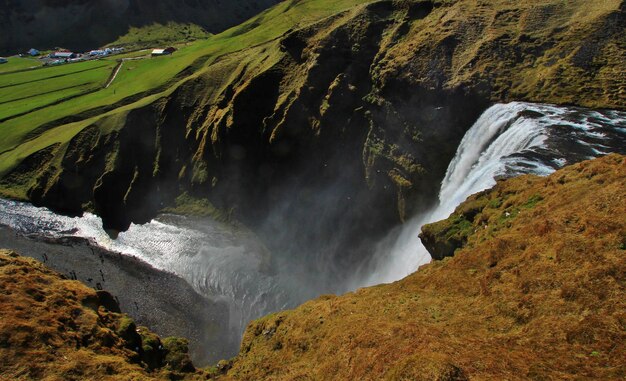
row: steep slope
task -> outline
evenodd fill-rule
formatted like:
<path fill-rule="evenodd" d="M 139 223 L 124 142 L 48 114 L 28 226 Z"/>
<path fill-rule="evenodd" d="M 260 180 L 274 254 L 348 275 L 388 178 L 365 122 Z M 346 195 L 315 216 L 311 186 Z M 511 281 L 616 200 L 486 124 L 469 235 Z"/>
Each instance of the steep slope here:
<path fill-rule="evenodd" d="M 141 27 L 156 24 L 165 25 L 170 24 L 197 25 L 215 34 L 237 24 L 271 6 L 279 0 L 253 0 L 230 2 L 222 2 L 218 0 L 172 1 L 118 0 L 99 0 L 95 1 L 75 0 L 54 1 L 46 0 L 33 1 L 5 1 L 0 4 L 0 54 L 11 52 L 24 51 L 32 47 L 49 48 L 60 46 L 79 50 L 92 49 L 114 41 L 128 32 L 131 27 Z M 192 35 L 193 27 L 187 27 L 187 31 Z M 144 36 L 148 41 L 151 36 Z"/>
<path fill-rule="evenodd" d="M 457 209 L 456 215 L 473 216 L 464 228 L 468 243 L 450 258 L 426 265 L 410 276 L 393 284 L 372 287 L 338 297 L 325 296 L 307 303 L 294 310 L 277 313 L 254 322 L 247 329 L 240 352 L 224 379 L 258 380 L 345 379 L 373 380 L 558 379 L 592 379 L 617 380 L 626 377 L 625 289 L 626 281 L 626 158 L 617 154 L 567 167 L 546 178 L 524 176 L 499 182 L 494 188 L 472 197 Z M 451 224 L 458 218 L 454 215 L 442 223 Z"/>
<path fill-rule="evenodd" d="M 137 380 L 206 379 L 201 372 L 196 372 L 188 357 L 185 340 L 174 338 L 161 339 L 144 327 L 137 328 L 131 319 L 121 313 L 113 296 L 103 291 L 96 291 L 77 281 L 69 280 L 34 260 L 21 257 L 13 252 L 0 250 L 0 373 L 4 380 Z"/>
<path fill-rule="evenodd" d="M 16 163 L 3 169 L 0 190 L 7 196 L 26 199 L 72 215 L 89 209 L 101 215 L 107 228 L 123 231 L 132 222 L 144 222 L 185 192 L 194 197 L 206 199 L 267 236 L 281 235 L 285 225 L 294 228 L 286 236 L 294 254 L 304 251 L 342 252 L 347 256 L 364 254 L 351 243 L 364 237 L 374 240 L 387 228 L 408 217 L 435 192 L 463 133 L 491 102 L 514 99 L 624 109 L 624 1 L 608 0 L 599 5 L 581 0 L 568 2 L 454 1 L 336 1 L 310 0 L 285 2 L 254 19 L 207 41 L 207 47 L 229 46 L 208 52 L 176 77 L 178 81 L 160 93 L 101 109 L 53 121 L 26 134 L 20 144 L 0 154 L 5 163 Z M 272 224 L 277 214 L 282 215 L 278 225 Z"/>

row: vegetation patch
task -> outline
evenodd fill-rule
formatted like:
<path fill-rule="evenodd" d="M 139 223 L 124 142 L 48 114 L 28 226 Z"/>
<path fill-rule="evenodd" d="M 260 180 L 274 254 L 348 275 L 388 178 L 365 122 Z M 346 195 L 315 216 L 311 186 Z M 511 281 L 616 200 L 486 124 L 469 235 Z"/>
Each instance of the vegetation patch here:
<path fill-rule="evenodd" d="M 206 198 L 199 198 L 191 196 L 188 192 L 184 192 L 175 199 L 175 206 L 163 209 L 162 212 L 167 213 L 171 213 L 192 216 L 211 217 L 217 221 L 224 222 L 230 222 L 229 213 L 222 211 L 217 208 Z"/>
<path fill-rule="evenodd" d="M 195 24 L 169 22 L 165 24 L 157 23 L 140 27 L 130 27 L 129 31 L 125 35 L 120 37 L 115 41 L 106 46 L 117 47 L 122 46 L 128 49 L 138 49 L 154 47 L 160 47 L 164 48 L 171 44 L 178 45 L 182 43 L 208 38 L 211 34 L 201 27 Z"/>
<path fill-rule="evenodd" d="M 543 198 L 541 195 L 535 194 L 530 197 L 527 202 L 522 205 L 521 208 L 526 209 L 531 209 L 535 207 L 539 202 L 543 200 Z"/>

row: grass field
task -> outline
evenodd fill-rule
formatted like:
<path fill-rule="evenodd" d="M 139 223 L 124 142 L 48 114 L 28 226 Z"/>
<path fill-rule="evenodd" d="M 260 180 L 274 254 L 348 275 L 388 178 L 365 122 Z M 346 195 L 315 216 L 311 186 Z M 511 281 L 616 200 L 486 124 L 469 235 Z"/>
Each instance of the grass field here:
<path fill-rule="evenodd" d="M 13 91 L 5 87 L 29 83 L 32 83 L 32 93 L 37 95 L 40 84 L 35 82 L 48 80 L 59 77 L 66 76 L 69 78 L 70 75 L 106 66 L 111 66 L 110 62 L 96 61 L 88 61 L 57 66 L 42 67 L 34 70 L 28 70 L 10 74 L 0 75 L 0 92 Z"/>
<path fill-rule="evenodd" d="M 0 64 L 0 74 L 8 73 L 22 70 L 26 70 L 30 68 L 37 67 L 41 66 L 43 64 L 40 61 L 34 58 L 9 57 L 7 58 L 8 62 L 4 64 Z"/>
<path fill-rule="evenodd" d="M 11 169 L 25 157 L 52 144 L 66 142 L 83 128 L 103 117 L 145 105 L 171 92 L 188 78 L 196 76 L 206 71 L 214 60 L 221 56 L 265 43 L 279 37 L 289 30 L 308 25 L 323 18 L 372 0 L 310 0 L 283 2 L 238 26 L 216 35 L 184 45 L 173 55 L 125 62 L 116 78 L 108 88 L 95 91 L 93 86 L 100 85 L 106 81 L 121 56 L 114 56 L 109 59 L 0 75 L 0 102 L 8 102 L 12 100 L 15 104 L 0 112 L 0 117 L 20 115 L 0 122 L 0 175 Z M 69 116 L 84 120 L 66 125 L 56 122 Z M 194 72 L 177 77 L 183 70 L 193 65 Z M 66 101 L 54 102 L 71 95 L 76 96 Z M 95 113 L 87 111 L 105 108 L 103 113 Z M 82 91 L 92 91 L 84 95 L 77 96 Z M 41 129 L 42 125 L 49 126 L 49 130 Z M 19 90 L 18 96 L 12 94 Z M 131 52 L 130 58 L 137 52 Z"/>
<path fill-rule="evenodd" d="M 151 49 L 139 49 L 141 50 L 137 50 L 126 52 L 127 53 L 118 54 L 104 58 L 107 60 L 114 60 L 114 61 L 122 59 L 135 58 L 145 57 L 150 56 L 151 52 Z"/>
<path fill-rule="evenodd" d="M 33 96 L 30 96 L 26 99 L 21 99 L 14 101 L 4 102 L 0 103 L 0 120 L 5 120 L 12 117 L 23 114 L 35 109 L 41 108 L 59 101 L 67 100 L 80 94 L 84 94 L 93 90 L 93 83 L 87 83 L 55 90 L 49 93 L 45 93 Z"/>
<path fill-rule="evenodd" d="M 47 93 L 54 90 L 68 87 L 89 82 L 103 82 L 98 80 L 103 78 L 106 79 L 115 65 L 111 63 L 106 63 L 105 65 L 101 65 L 88 70 L 81 71 L 68 75 L 59 76 L 55 75 L 44 79 L 39 80 L 34 84 L 30 80 L 19 84 L 10 85 L 8 89 L 0 94 L 0 103 L 13 100 L 22 99 L 32 95 L 35 85 L 37 89 L 36 94 Z M 53 72 L 50 74 L 56 74 Z"/>

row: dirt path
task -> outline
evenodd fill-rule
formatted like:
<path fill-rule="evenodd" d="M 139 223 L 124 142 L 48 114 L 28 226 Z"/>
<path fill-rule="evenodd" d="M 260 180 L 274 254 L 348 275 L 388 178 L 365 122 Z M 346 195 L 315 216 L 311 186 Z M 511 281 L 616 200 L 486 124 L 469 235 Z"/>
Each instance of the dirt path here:
<path fill-rule="evenodd" d="M 117 76 L 123 65 L 124 61 L 125 60 L 121 60 L 115 68 L 111 76 L 107 82 L 104 88 L 106 89 L 107 88 L 110 86 Z"/>

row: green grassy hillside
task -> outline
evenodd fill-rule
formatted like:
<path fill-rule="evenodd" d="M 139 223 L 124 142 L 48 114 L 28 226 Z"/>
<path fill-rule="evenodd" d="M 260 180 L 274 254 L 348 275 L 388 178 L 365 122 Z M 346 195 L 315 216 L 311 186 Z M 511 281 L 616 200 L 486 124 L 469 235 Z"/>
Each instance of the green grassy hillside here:
<path fill-rule="evenodd" d="M 153 46 L 162 46 L 166 47 L 170 44 L 178 44 L 182 41 L 189 42 L 209 37 L 211 34 L 198 25 L 170 22 L 163 25 L 158 23 L 137 27 L 130 27 L 127 33 L 106 46 L 117 47 L 122 46 L 127 49 L 142 48 Z"/>
<path fill-rule="evenodd" d="M 42 66 L 41 62 L 36 59 L 32 58 L 24 58 L 14 56 L 16 57 L 8 57 L 8 62 L 0 65 L 0 74 L 19 71 L 37 67 Z"/>
<path fill-rule="evenodd" d="M 0 99 L 15 99 L 14 92 L 18 90 L 33 101 L 15 101 L 15 105 L 5 106 L 1 112 L 0 135 L 0 176 L 16 166 L 20 159 L 52 144 L 65 143 L 83 128 L 103 117 L 140 107 L 169 94 L 182 83 L 212 68 L 210 63 L 226 54 L 238 51 L 273 40 L 291 29 L 301 27 L 337 12 L 367 1 L 361 0 L 342 0 L 333 2 L 319 1 L 309 1 L 297 7 L 293 7 L 287 2 L 267 11 L 243 24 L 218 35 L 182 46 L 174 55 L 126 62 L 109 88 L 93 92 L 80 88 L 66 89 L 72 85 L 86 82 L 90 85 L 103 84 L 112 73 L 116 63 L 109 60 L 73 64 L 7 74 L 0 76 Z M 87 94 L 65 100 L 71 94 L 79 94 L 81 90 Z M 67 119 L 81 120 L 76 123 L 66 124 Z M 97 67 L 104 70 L 89 71 Z M 94 86 L 86 86 L 92 91 Z"/>

